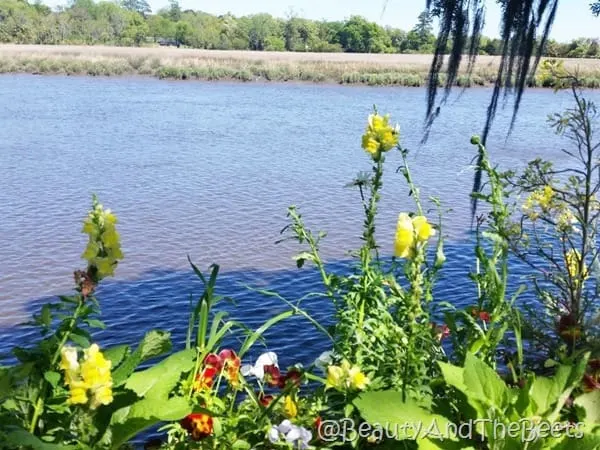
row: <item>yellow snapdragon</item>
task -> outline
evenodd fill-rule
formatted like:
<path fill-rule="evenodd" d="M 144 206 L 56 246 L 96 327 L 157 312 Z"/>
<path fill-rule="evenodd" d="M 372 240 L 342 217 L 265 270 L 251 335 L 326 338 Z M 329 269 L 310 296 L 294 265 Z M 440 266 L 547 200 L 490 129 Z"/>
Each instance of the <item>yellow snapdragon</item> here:
<path fill-rule="evenodd" d="M 351 365 L 347 360 L 343 360 L 340 366 L 330 365 L 327 370 L 326 389 L 333 388 L 341 391 L 350 390 L 364 390 L 370 382 L 369 378 L 361 371 L 360 367 Z"/>
<path fill-rule="evenodd" d="M 402 258 L 408 258 L 412 256 L 414 247 L 417 243 L 424 242 L 435 235 L 435 230 L 431 224 L 427 220 L 426 216 L 416 216 L 412 218 L 406 213 L 401 213 L 398 219 L 394 245 L 394 256 Z"/>
<path fill-rule="evenodd" d="M 575 249 L 571 249 L 566 252 L 565 257 L 565 264 L 567 272 L 571 278 L 576 278 L 579 273 L 580 265 L 581 263 L 582 275 L 584 280 L 588 278 L 588 273 L 587 267 L 585 263 L 582 259 L 581 253 Z M 575 280 L 574 283 L 577 284 L 579 280 Z"/>
<path fill-rule="evenodd" d="M 105 210 L 94 196 L 93 207 L 84 221 L 82 232 L 89 236 L 87 247 L 83 253 L 82 258 L 88 261 L 88 266 L 96 268 L 96 277 L 99 280 L 107 276 L 112 276 L 119 261 L 124 258 L 121 250 L 120 237 L 116 229 L 117 217 L 108 209 Z"/>
<path fill-rule="evenodd" d="M 69 388 L 70 393 L 69 404 L 86 404 L 89 402 L 90 409 L 95 409 L 101 405 L 108 405 L 113 401 L 112 388 L 111 361 L 107 360 L 101 352 L 97 344 L 92 344 L 89 348 L 84 350 L 84 359 L 79 363 L 77 351 L 74 347 L 68 346 L 64 346 L 61 350 L 61 360 L 60 367 L 64 372 L 65 383 Z"/>
<path fill-rule="evenodd" d="M 365 133 L 362 137 L 362 148 L 370 154 L 371 154 L 374 159 L 378 160 L 382 152 L 387 152 L 397 145 L 399 140 L 399 129 L 397 125 L 394 127 L 389 124 L 389 115 L 382 116 L 378 114 L 371 114 L 368 118 L 368 124 Z"/>

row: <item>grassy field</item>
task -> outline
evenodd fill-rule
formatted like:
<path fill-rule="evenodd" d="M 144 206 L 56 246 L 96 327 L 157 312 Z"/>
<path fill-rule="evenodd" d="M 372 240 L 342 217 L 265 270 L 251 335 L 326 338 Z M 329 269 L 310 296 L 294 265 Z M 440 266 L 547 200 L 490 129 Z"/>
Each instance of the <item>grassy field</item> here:
<path fill-rule="evenodd" d="M 426 82 L 432 55 L 394 54 L 307 53 L 199 50 L 195 49 L 80 46 L 0 45 L 0 73 L 66 74 L 100 76 L 139 75 L 173 79 L 199 79 L 210 80 L 331 82 L 349 84 L 423 86 Z M 494 81 L 499 57 L 480 56 L 470 79 L 463 73 L 457 80 L 458 86 L 486 86 Z M 600 87 L 600 59 L 565 59 L 565 67 L 571 70 L 578 70 L 588 87 Z"/>

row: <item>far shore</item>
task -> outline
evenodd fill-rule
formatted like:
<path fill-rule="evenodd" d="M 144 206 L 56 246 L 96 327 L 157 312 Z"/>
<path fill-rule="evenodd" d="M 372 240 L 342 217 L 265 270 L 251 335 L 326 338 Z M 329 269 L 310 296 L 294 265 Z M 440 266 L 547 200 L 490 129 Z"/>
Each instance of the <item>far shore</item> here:
<path fill-rule="evenodd" d="M 223 51 L 165 47 L 141 47 L 75 46 L 60 45 L 54 46 L 5 44 L 0 46 L 0 73 L 61 74 L 99 76 L 148 76 L 166 79 L 178 79 L 258 81 L 295 81 L 319 83 L 357 84 L 387 86 L 393 85 L 418 87 L 426 85 L 432 55 L 408 54 L 309 53 L 289 52 Z M 479 56 L 472 74 L 461 73 L 454 84 L 462 87 L 487 86 L 494 82 L 500 57 Z M 565 66 L 569 71 L 578 73 L 587 87 L 600 88 L 600 59 L 564 59 Z M 532 86 L 545 87 L 544 82 L 536 79 Z"/>

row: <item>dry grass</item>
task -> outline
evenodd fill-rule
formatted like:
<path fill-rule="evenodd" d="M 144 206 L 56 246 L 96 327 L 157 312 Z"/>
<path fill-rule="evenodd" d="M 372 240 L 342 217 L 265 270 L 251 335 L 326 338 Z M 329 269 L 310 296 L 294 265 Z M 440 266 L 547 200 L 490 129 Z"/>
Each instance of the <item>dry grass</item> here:
<path fill-rule="evenodd" d="M 432 55 L 400 54 L 303 53 L 281 52 L 225 51 L 156 47 L 146 48 L 92 46 L 65 46 L 11 45 L 0 45 L 0 72 L 79 73 L 94 75 L 111 75 L 138 74 L 170 78 L 237 79 L 248 81 L 255 79 L 277 80 L 281 81 L 296 80 L 319 82 L 326 81 L 344 83 L 422 85 L 425 81 Z M 458 85 L 486 85 L 493 81 L 499 60 L 499 57 L 481 56 L 477 62 L 472 79 L 460 78 Z M 594 81 L 592 87 L 600 80 L 600 59 L 565 59 L 565 67 L 571 70 L 579 70 L 582 76 Z"/>

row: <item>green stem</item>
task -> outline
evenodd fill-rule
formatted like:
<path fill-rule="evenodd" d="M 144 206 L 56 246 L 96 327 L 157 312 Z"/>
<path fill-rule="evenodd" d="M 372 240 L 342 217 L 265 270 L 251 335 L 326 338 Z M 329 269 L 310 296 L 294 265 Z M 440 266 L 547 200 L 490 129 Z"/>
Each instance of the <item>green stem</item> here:
<path fill-rule="evenodd" d="M 379 256 L 378 249 L 375 237 L 375 221 L 377 213 L 377 206 L 380 199 L 380 195 L 379 192 L 382 186 L 384 155 L 381 155 L 373 167 L 374 176 L 372 181 L 371 190 L 371 194 L 366 212 L 365 227 L 363 235 L 366 247 L 370 250 L 375 250 L 376 260 L 379 261 Z"/>
<path fill-rule="evenodd" d="M 78 304 L 70 320 L 67 330 L 63 335 L 59 344 L 51 361 L 51 368 L 54 368 L 61 354 L 61 350 L 68 340 L 79 316 L 84 302 L 82 296 L 78 296 Z M 29 431 L 32 435 L 35 433 L 40 416 L 43 412 L 45 400 L 47 392 L 48 383 L 42 378 L 41 385 L 40 394 L 36 402 L 32 420 L 30 424 Z"/>

